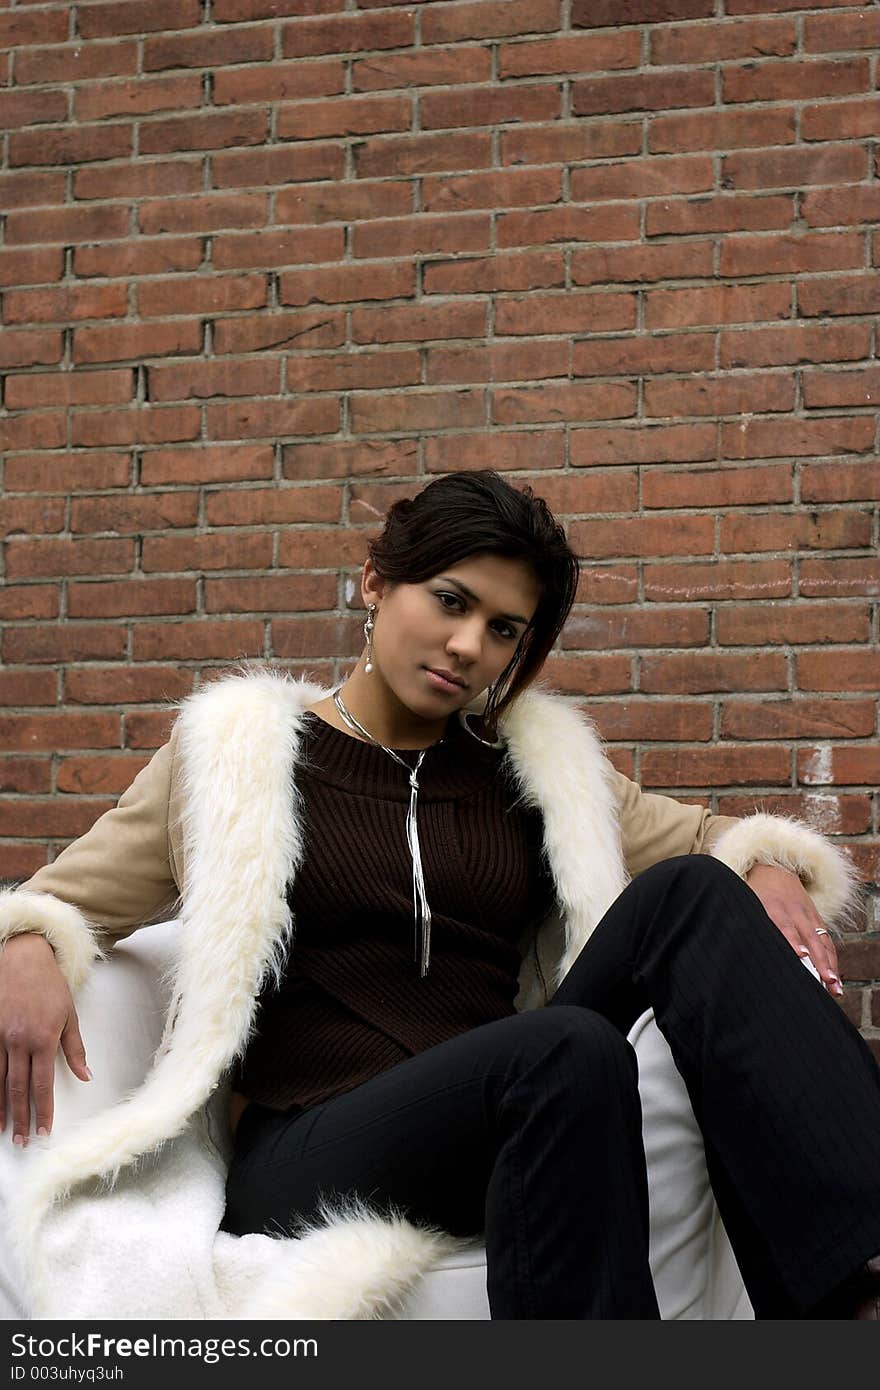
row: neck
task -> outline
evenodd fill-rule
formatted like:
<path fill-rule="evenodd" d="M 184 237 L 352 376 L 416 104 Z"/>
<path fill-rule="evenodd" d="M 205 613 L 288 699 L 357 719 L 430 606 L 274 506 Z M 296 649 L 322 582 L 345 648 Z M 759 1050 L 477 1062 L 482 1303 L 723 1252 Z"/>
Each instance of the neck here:
<path fill-rule="evenodd" d="M 363 657 L 341 689 L 342 699 L 350 712 L 378 742 L 388 747 L 403 749 L 421 749 L 429 746 L 443 737 L 448 721 L 448 715 L 439 720 L 425 720 L 416 715 L 399 701 L 389 689 L 376 669 L 367 676 Z"/>

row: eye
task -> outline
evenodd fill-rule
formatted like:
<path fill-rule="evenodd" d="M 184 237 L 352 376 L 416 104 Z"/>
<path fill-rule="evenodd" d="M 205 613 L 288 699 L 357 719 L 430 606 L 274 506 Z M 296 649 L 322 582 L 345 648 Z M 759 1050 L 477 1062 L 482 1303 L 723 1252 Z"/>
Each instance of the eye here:
<path fill-rule="evenodd" d="M 464 602 L 460 595 L 447 591 L 435 591 L 435 595 L 443 607 L 453 611 L 461 611 L 464 606 Z"/>
<path fill-rule="evenodd" d="M 505 640 L 514 640 L 517 636 L 517 631 L 508 624 L 504 622 L 499 622 L 494 625 L 496 633 Z"/>

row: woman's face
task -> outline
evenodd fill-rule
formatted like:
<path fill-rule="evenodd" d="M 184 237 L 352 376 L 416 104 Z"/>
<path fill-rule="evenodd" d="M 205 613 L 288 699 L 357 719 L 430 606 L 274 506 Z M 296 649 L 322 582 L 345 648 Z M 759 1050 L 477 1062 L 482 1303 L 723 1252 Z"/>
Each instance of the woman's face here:
<path fill-rule="evenodd" d="M 483 553 L 445 568 L 440 574 L 420 583 L 391 583 L 380 578 L 367 560 L 361 589 L 365 604 L 376 603 L 373 649 L 374 675 L 404 707 L 422 719 L 439 720 L 469 703 L 496 680 L 512 657 L 540 599 L 540 585 L 527 561 Z"/>

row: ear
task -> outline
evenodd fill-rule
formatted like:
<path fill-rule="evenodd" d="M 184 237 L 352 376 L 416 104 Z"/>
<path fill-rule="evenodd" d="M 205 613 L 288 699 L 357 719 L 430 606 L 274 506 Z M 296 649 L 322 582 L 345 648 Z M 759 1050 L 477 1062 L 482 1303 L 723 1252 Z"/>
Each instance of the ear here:
<path fill-rule="evenodd" d="M 384 594 L 387 582 L 378 575 L 371 559 L 367 558 L 364 564 L 361 581 L 361 595 L 365 608 L 371 604 L 377 604 Z"/>

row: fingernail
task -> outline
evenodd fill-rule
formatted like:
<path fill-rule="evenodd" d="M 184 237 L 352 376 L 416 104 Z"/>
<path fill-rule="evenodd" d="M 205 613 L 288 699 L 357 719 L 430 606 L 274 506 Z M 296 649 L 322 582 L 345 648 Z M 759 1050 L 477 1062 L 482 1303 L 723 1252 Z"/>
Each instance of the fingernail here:
<path fill-rule="evenodd" d="M 13 1144 L 18 1147 L 24 1147 L 26 1143 L 25 1137 L 21 1134 L 15 1134 L 13 1138 Z"/>
<path fill-rule="evenodd" d="M 86 1079 L 90 1081 L 93 1079 L 93 1075 L 90 1069 L 86 1065 L 85 1069 L 86 1075 Z"/>
<path fill-rule="evenodd" d="M 43 1137 L 48 1137 L 49 1130 L 44 1126 L 40 1126 L 37 1131 L 38 1136 Z"/>

